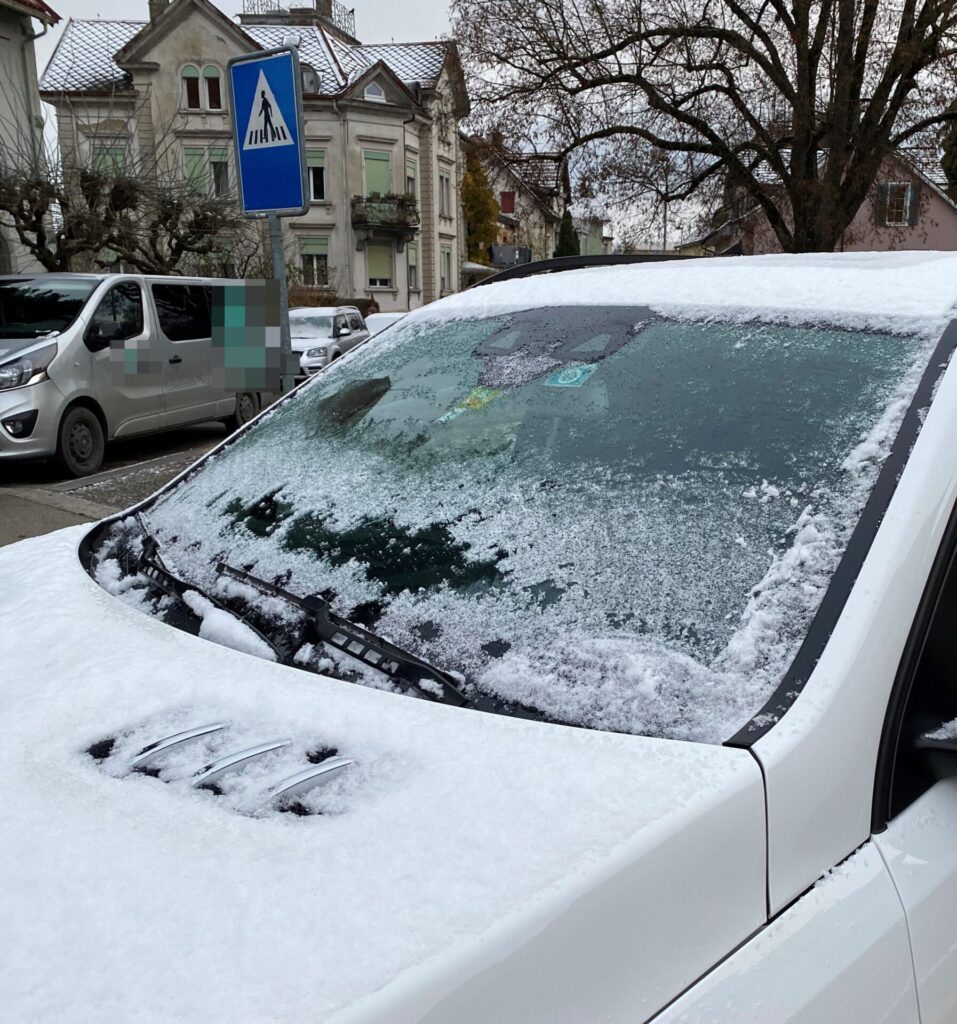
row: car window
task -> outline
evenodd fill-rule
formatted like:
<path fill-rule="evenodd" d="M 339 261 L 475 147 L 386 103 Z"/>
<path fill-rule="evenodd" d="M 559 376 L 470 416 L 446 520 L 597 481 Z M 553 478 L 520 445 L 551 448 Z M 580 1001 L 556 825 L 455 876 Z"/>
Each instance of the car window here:
<path fill-rule="evenodd" d="M 144 513 L 177 566 L 198 584 L 216 587 L 215 558 L 253 567 L 260 578 L 284 578 L 294 592 L 330 594 L 335 608 L 465 679 L 467 685 L 575 725 L 713 742 L 726 740 L 764 704 L 799 647 L 870 489 L 933 343 L 926 338 L 807 325 L 678 321 L 627 308 L 562 307 L 475 318 L 415 318 L 396 324 L 379 346 L 359 348 Z"/>
<path fill-rule="evenodd" d="M 350 329 L 356 332 L 363 330 L 363 325 L 361 320 L 357 314 L 349 314 L 348 321 Z"/>
<path fill-rule="evenodd" d="M 332 337 L 332 330 L 333 318 L 329 316 L 290 316 L 290 332 L 293 338 Z"/>
<path fill-rule="evenodd" d="M 211 287 L 198 285 L 154 283 L 151 289 L 161 329 L 168 339 L 175 342 L 189 340 L 210 338 L 212 333 L 211 310 Z"/>
<path fill-rule="evenodd" d="M 116 285 L 101 299 L 91 320 L 91 330 L 114 341 L 122 341 L 130 339 L 142 333 L 144 328 L 143 303 L 141 288 L 136 282 L 128 281 Z M 114 325 L 118 325 L 118 333 L 113 333 Z"/>
<path fill-rule="evenodd" d="M 347 318 L 343 315 L 338 315 L 335 320 L 336 328 L 335 327 L 337 335 L 342 329 L 347 327 Z"/>

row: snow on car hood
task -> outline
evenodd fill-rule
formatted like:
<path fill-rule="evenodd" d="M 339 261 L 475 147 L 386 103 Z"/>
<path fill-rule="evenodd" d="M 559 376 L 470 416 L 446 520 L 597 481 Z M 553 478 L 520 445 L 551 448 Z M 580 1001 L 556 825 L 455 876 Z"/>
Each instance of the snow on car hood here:
<path fill-rule="evenodd" d="M 305 674 L 194 638 L 128 607 L 91 581 L 78 562 L 79 527 L 0 550 L 0 618 L 17 625 L 0 633 L 4 716 L 0 725 L 0 791 L 5 817 L 1 914 L 8 939 L 0 973 L 6 1015 L 22 1021 L 381 1021 L 515 1019 L 515 985 L 540 985 L 541 1004 L 561 999 L 561 1008 L 537 1019 L 580 1021 L 618 1012 L 643 1020 L 764 921 L 763 796 L 757 765 L 745 751 L 542 725 L 457 709 Z M 233 722 L 267 740 L 284 734 L 336 746 L 359 770 L 334 793 L 322 815 L 240 813 L 209 791 L 104 770 L 87 752 L 92 743 L 149 727 L 157 739 L 182 723 Z M 514 962 L 519 974 L 503 984 L 501 974 Z"/>

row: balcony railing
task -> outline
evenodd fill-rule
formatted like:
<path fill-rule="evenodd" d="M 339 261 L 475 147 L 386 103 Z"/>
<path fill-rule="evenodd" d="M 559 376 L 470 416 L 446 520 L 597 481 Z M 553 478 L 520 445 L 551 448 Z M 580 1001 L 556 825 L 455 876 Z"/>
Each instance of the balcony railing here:
<path fill-rule="evenodd" d="M 357 196 L 352 199 L 352 226 L 357 229 L 371 229 L 394 230 L 414 233 L 420 224 L 419 214 L 415 197 L 411 195 L 372 195 L 365 197 Z"/>
<path fill-rule="evenodd" d="M 337 0 L 313 0 L 315 11 L 349 36 L 355 37 L 355 21 L 354 10 L 350 10 Z M 243 0 L 243 13 L 253 15 L 266 15 L 298 9 L 303 10 L 309 7 L 308 0 Z"/>

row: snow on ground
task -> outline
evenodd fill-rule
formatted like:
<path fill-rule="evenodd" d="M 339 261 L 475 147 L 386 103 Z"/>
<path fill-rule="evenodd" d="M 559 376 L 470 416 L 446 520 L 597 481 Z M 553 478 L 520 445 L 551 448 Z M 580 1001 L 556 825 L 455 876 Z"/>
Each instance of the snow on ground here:
<path fill-rule="evenodd" d="M 4 1020 L 39 1022 L 332 1022 L 344 1007 L 414 970 L 467 947 L 512 915 L 530 913 L 545 900 L 571 898 L 614 852 L 699 811 L 704 796 L 760 784 L 750 754 L 739 751 L 541 725 L 459 710 L 304 674 L 187 635 L 126 606 L 82 573 L 75 551 L 82 527 L 0 550 L 0 618 L 18 628 L 0 630 L 0 798 L 3 808 L 0 911 L 5 941 L 0 973 Z M 137 743 L 130 731 L 159 736 L 219 720 L 232 724 L 239 744 L 291 737 L 294 747 L 329 745 L 356 761 L 357 771 L 319 816 L 237 814 L 209 792 L 144 776 L 116 777 L 84 753 L 90 744 L 115 735 L 125 757 Z M 255 794 L 243 791 L 231 803 L 249 806 Z M 173 776 L 189 768 L 182 758 L 169 767 Z M 198 746 L 195 768 L 214 750 Z"/>

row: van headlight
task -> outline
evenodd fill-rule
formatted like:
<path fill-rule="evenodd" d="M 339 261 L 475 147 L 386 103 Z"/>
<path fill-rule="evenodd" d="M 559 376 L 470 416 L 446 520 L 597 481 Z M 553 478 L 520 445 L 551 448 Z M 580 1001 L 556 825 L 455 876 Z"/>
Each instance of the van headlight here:
<path fill-rule="evenodd" d="M 308 350 L 306 354 L 308 358 L 323 358 L 327 356 L 327 346 L 320 346 Z"/>
<path fill-rule="evenodd" d="M 0 366 L 0 390 L 5 390 L 39 382 L 46 379 L 46 371 L 58 352 L 57 344 L 51 344 L 10 361 Z"/>

